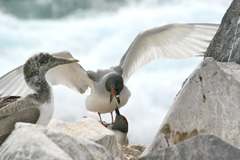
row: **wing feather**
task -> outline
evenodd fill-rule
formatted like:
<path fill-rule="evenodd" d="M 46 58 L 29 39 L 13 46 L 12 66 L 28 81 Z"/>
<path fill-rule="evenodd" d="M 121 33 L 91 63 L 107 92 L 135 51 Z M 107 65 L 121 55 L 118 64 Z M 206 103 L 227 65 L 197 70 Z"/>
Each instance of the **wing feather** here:
<path fill-rule="evenodd" d="M 0 78 L 0 95 L 4 97 L 7 96 L 19 96 L 24 97 L 29 94 L 30 94 L 35 92 L 30 88 L 29 88 L 24 79 L 23 68 L 23 66 L 20 66 L 6 74 Z"/>
<path fill-rule="evenodd" d="M 185 58 L 196 55 L 203 55 L 216 32 L 219 26 L 215 24 L 171 24 L 160 27 L 151 29 L 141 33 L 137 36 L 130 46 L 125 54 L 120 61 L 120 65 L 123 70 L 123 76 L 126 81 L 136 69 L 149 62 L 158 58 Z"/>
<path fill-rule="evenodd" d="M 69 88 L 77 91 L 81 93 L 83 93 L 89 88 L 87 87 L 92 87 L 93 83 L 91 79 L 89 78 L 87 73 L 82 66 L 78 63 L 71 63 L 73 64 L 68 64 L 59 66 L 52 69 L 47 72 L 46 78 L 50 84 L 51 83 L 53 85 L 63 85 Z M 68 52 L 61 52 L 53 54 L 55 56 L 63 58 L 73 58 L 73 56 Z"/>

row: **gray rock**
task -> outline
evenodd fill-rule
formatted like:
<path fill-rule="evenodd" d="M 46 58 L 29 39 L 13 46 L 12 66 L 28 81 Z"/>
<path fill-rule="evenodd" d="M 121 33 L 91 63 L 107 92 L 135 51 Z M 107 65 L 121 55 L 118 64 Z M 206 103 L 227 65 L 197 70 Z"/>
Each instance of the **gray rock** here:
<path fill-rule="evenodd" d="M 138 160 L 139 157 L 143 152 L 145 148 L 144 146 L 140 145 L 127 145 L 129 146 L 123 145 L 122 147 L 122 151 L 124 154 L 124 156 L 123 160 Z"/>
<path fill-rule="evenodd" d="M 231 5 L 227 12 L 223 18 L 222 23 L 216 35 L 210 45 L 205 56 L 206 57 L 213 57 L 217 60 L 221 62 L 229 62 L 227 61 L 240 63 L 240 51 L 239 53 L 240 47 L 240 0 L 234 0 Z"/>
<path fill-rule="evenodd" d="M 240 105 L 240 65 L 233 63 L 222 63 L 214 61 L 212 58 L 207 58 L 200 66 L 186 81 L 181 90 L 178 94 L 173 105 L 164 120 L 160 130 L 153 143 L 148 151 L 154 150 L 156 148 L 168 147 L 168 145 L 176 144 L 182 141 L 202 133 L 207 134 L 212 134 L 235 146 L 240 147 L 240 120 L 239 115 Z"/>
<path fill-rule="evenodd" d="M 47 160 L 45 159 L 52 160 L 72 160 L 70 156 L 68 155 L 62 150 L 43 133 L 33 127 L 32 128 L 28 127 L 20 127 L 12 132 L 12 133 L 8 138 L 2 145 L 0 149 L 0 160 Z"/>
<path fill-rule="evenodd" d="M 145 150 L 144 155 L 153 155 L 162 149 L 177 144 L 200 134 L 207 134 L 214 135 L 229 143 L 237 148 L 240 148 L 240 118 L 239 120 L 240 101 L 239 97 L 240 93 L 240 64 L 236 64 L 240 62 L 240 35 L 240 0 L 234 0 L 224 17 L 221 25 L 216 35 L 210 45 L 205 56 L 204 62 L 193 73 L 184 83 L 182 88 L 178 94 L 173 105 L 165 118 L 153 143 Z M 227 63 L 221 63 L 223 62 L 229 62 Z"/>
<path fill-rule="evenodd" d="M 46 133 L 45 133 L 54 143 L 58 145 L 59 149 L 60 148 L 66 153 L 74 160 L 83 160 L 81 159 L 88 160 L 113 160 L 114 158 L 114 156 L 104 147 L 91 141 L 87 140 L 83 138 L 77 137 L 79 138 L 69 136 L 65 134 L 58 132 L 51 132 L 53 131 L 46 130 Z M 118 159 L 120 158 L 115 158 Z"/>
<path fill-rule="evenodd" d="M 15 129 L 3 144 L 0 148 L 0 160 L 10 160 L 14 159 L 19 160 L 47 160 L 45 159 L 52 160 L 120 160 L 122 156 L 121 152 L 116 143 L 116 138 L 114 137 L 114 133 L 107 129 L 101 125 L 99 127 L 95 121 L 96 120 L 88 119 L 83 119 L 84 123 L 75 124 L 73 123 L 67 123 L 55 121 L 55 128 L 52 122 L 52 126 L 48 128 L 31 124 L 21 123 L 17 123 Z M 109 149 L 99 143 L 94 143 L 101 140 L 103 141 L 105 140 L 112 143 L 111 148 L 109 143 L 107 143 L 111 150 L 107 150 Z M 93 126 L 95 126 L 94 130 L 98 130 L 98 127 L 101 133 L 95 132 L 91 130 Z M 84 134 L 89 136 L 83 136 L 83 133 L 79 134 L 81 130 Z M 106 145 L 105 141 L 100 143 Z M 116 152 L 120 154 L 117 157 Z M 114 150 L 113 147 L 117 147 Z M 94 141 L 90 139 L 94 139 Z M 89 128 L 87 127 L 92 126 Z"/>
<path fill-rule="evenodd" d="M 155 150 L 155 152 L 150 154 L 143 155 L 140 159 L 141 160 L 239 160 L 240 158 L 240 150 L 223 141 L 217 137 L 212 135 L 201 135 L 191 139 L 165 149 Z"/>
<path fill-rule="evenodd" d="M 57 120 L 52 120 L 54 121 L 50 122 L 49 128 L 52 128 L 62 132 L 65 134 L 72 136 L 76 138 L 84 138 L 92 141 L 105 147 L 113 156 L 113 157 L 120 158 L 123 156 L 120 149 L 115 136 L 114 132 L 106 128 L 100 123 L 97 120 L 89 118 L 83 118 L 78 122 L 72 123 L 68 123 Z"/>
<path fill-rule="evenodd" d="M 127 133 L 119 132 L 121 131 L 112 130 L 114 133 L 118 144 L 123 145 L 128 145 L 129 143 L 129 142 L 128 138 Z"/>

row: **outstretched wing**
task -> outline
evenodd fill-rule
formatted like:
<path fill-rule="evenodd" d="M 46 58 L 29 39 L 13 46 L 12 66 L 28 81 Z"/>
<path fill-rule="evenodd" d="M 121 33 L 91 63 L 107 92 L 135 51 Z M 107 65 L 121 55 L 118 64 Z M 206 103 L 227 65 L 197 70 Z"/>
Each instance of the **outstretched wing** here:
<path fill-rule="evenodd" d="M 75 64 L 68 64 L 59 66 L 52 69 L 47 72 L 46 77 L 47 80 L 50 84 L 55 85 L 64 85 L 72 89 L 79 91 L 80 93 L 84 93 L 85 92 L 87 88 L 92 86 L 92 81 L 93 80 L 89 79 L 87 72 L 77 63 L 73 63 Z M 6 74 L 2 77 L 0 79 L 0 96 L 4 97 L 5 96 L 19 96 L 24 97 L 30 94 L 34 93 L 34 91 L 29 87 L 28 86 L 25 81 L 23 71 L 23 66 L 19 66 L 19 67 Z M 72 58 L 71 54 L 67 52 L 61 52 L 53 54 L 55 56 L 66 58 Z"/>
<path fill-rule="evenodd" d="M 160 27 L 151 29 L 139 34 L 132 43 L 125 54 L 121 60 L 120 65 L 123 71 L 123 76 L 126 81 L 136 69 L 149 62 L 160 57 L 165 58 L 184 58 L 189 57 L 195 55 L 203 55 L 209 45 L 210 42 L 218 29 L 218 25 L 214 24 L 171 24 Z"/>
<path fill-rule="evenodd" d="M 50 84 L 55 85 L 63 85 L 77 91 L 81 93 L 84 93 L 87 89 L 88 87 L 92 87 L 93 83 L 93 81 L 89 78 L 87 73 L 80 64 L 76 63 L 71 63 L 73 64 L 69 64 L 58 66 L 48 71 L 46 75 L 46 78 Z M 61 52 L 53 54 L 55 56 L 63 58 L 73 58 L 73 56 L 68 52 Z"/>
<path fill-rule="evenodd" d="M 0 78 L 0 95 L 1 97 L 12 96 L 17 96 L 24 97 L 29 94 L 34 93 L 34 91 L 30 88 L 29 88 L 24 79 L 23 68 L 23 66 L 20 66 L 6 74 Z"/>

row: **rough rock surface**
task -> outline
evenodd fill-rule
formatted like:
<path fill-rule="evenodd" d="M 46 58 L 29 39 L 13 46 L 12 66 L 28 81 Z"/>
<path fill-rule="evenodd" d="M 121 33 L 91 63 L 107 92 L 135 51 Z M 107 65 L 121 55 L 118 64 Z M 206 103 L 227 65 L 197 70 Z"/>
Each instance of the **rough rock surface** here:
<path fill-rule="evenodd" d="M 145 152 L 152 152 L 158 148 L 168 147 L 170 145 L 176 144 L 199 134 L 210 134 L 215 135 L 227 142 L 237 147 L 240 147 L 240 120 L 239 116 L 240 106 L 240 65 L 233 63 L 222 63 L 214 61 L 212 58 L 207 58 L 200 66 L 186 81 L 181 90 L 178 94 L 173 105 L 164 120 L 160 130 L 153 143 Z"/>
<path fill-rule="evenodd" d="M 141 145 L 130 145 L 126 146 L 128 145 L 123 145 L 121 148 L 124 155 L 124 156 L 123 160 L 138 160 L 138 157 L 142 154 L 145 149 L 145 147 Z"/>
<path fill-rule="evenodd" d="M 173 105 L 164 120 L 154 141 L 144 152 L 145 155 L 151 155 L 164 148 L 177 144 L 200 134 L 207 134 L 214 135 L 229 143 L 237 148 L 240 148 L 240 121 L 239 117 L 240 103 L 240 65 L 236 63 L 240 63 L 240 24 L 240 0 L 234 0 L 224 17 L 221 25 L 216 35 L 208 48 L 204 61 L 202 63 L 184 83 L 182 88 L 178 94 Z"/>
<path fill-rule="evenodd" d="M 240 31 L 240 0 L 234 0 L 232 3 L 231 7 L 230 7 L 222 20 L 222 23 L 216 35 L 210 45 L 205 56 L 206 57 L 213 57 L 217 60 L 221 62 L 228 62 L 228 61 L 240 63 L 240 51 L 239 53 L 240 47 L 240 35 L 239 37 Z"/>
<path fill-rule="evenodd" d="M 142 156 L 139 160 L 239 160 L 240 156 L 240 150 L 223 141 L 215 136 L 211 135 L 200 135 L 188 140 L 171 147 L 159 150 L 155 150 L 155 152 L 151 154 Z"/>
<path fill-rule="evenodd" d="M 120 131 L 112 130 L 114 133 L 117 140 L 118 144 L 123 145 L 128 145 L 129 143 L 128 136 L 127 138 L 127 133 L 124 133 Z"/>
<path fill-rule="evenodd" d="M 122 154 L 120 149 L 117 143 L 114 133 L 110 130 L 104 127 L 97 121 L 93 119 L 89 118 L 82 118 L 79 122 L 75 123 L 67 123 L 62 121 L 56 120 L 54 120 L 50 123 L 49 128 L 52 128 L 60 131 L 68 135 L 70 135 L 77 138 L 78 137 L 83 137 L 90 140 L 103 146 L 115 157 L 122 157 Z"/>
<path fill-rule="evenodd" d="M 63 160 L 71 160 L 70 156 L 68 155 L 62 150 L 54 143 L 43 133 L 38 131 L 38 130 L 33 127 L 25 128 L 21 127 L 12 132 L 11 136 L 8 138 L 6 142 L 4 142 L 0 149 L 0 159 L 3 160 L 11 160 L 15 159 L 20 160 L 25 160 L 29 159 L 38 160 L 43 159 L 58 160 L 56 159 Z"/>
<path fill-rule="evenodd" d="M 98 126 L 98 122 L 94 120 L 90 119 L 84 119 L 79 123 L 63 123 L 56 122 L 49 127 L 48 128 L 40 126 L 30 124 L 20 123 L 17 124 L 15 129 L 5 142 L 4 142 L 0 148 L 0 160 L 10 160 L 14 159 L 21 160 L 46 160 L 44 159 L 53 160 L 118 160 L 123 159 L 121 151 L 118 146 L 113 132 L 112 132 L 101 125 Z"/>

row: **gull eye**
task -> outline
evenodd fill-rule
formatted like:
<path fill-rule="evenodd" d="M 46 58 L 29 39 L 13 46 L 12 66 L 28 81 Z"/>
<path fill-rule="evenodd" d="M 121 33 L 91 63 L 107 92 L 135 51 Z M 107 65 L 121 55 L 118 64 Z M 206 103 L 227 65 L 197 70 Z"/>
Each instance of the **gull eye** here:
<path fill-rule="evenodd" d="M 105 86 L 107 90 L 107 91 L 111 91 L 110 80 L 107 80 Z"/>
<path fill-rule="evenodd" d="M 123 82 L 121 80 L 117 80 L 116 83 L 116 87 L 120 92 L 123 88 Z"/>

